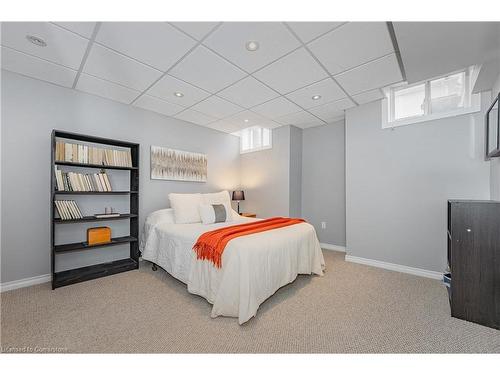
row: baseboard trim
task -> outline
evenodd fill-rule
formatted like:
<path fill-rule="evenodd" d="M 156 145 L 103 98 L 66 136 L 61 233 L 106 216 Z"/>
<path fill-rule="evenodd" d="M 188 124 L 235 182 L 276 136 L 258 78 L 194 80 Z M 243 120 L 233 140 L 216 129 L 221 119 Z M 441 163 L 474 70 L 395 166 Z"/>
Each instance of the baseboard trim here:
<path fill-rule="evenodd" d="M 334 251 L 346 253 L 346 249 L 345 246 L 341 246 L 325 243 L 320 243 L 321 248 L 325 250 L 329 250 Z"/>
<path fill-rule="evenodd" d="M 18 289 L 43 283 L 50 282 L 51 280 L 51 274 L 43 275 L 28 278 L 1 283 L 1 287 L 0 288 L 1 292 Z"/>
<path fill-rule="evenodd" d="M 348 255 L 346 255 L 345 259 L 346 261 L 376 267 L 385 269 L 419 276 L 433 279 L 442 280 L 443 274 L 438 272 L 417 268 L 396 264 L 375 260 Z"/>

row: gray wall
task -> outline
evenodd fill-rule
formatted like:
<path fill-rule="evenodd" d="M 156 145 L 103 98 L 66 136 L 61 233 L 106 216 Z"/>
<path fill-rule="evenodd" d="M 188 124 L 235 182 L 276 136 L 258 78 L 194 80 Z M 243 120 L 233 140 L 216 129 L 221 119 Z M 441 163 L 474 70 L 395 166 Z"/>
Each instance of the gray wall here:
<path fill-rule="evenodd" d="M 302 159 L 302 214 L 307 221 L 314 225 L 320 242 L 341 246 L 345 246 L 345 136 L 344 120 L 323 126 L 304 129 L 302 137 L 303 142 Z M 326 222 L 326 229 L 321 229 L 321 222 Z"/>
<path fill-rule="evenodd" d="M 302 213 L 302 204 L 301 200 L 302 192 L 302 142 L 303 130 L 294 126 L 290 126 L 290 163 L 289 168 L 290 172 L 289 181 L 290 186 L 289 207 L 289 217 L 301 217 Z"/>
<path fill-rule="evenodd" d="M 349 255 L 377 260 L 435 271 L 443 271 L 446 263 L 446 203 L 448 199 L 488 199 L 490 195 L 489 176 L 490 172 L 488 163 L 484 162 L 483 114 L 467 115 L 396 128 L 394 131 L 381 129 L 381 102 L 375 102 L 347 110 L 346 117 L 346 246 Z"/>
<path fill-rule="evenodd" d="M 500 158 L 495 158 L 490 161 L 490 179 L 491 199 L 496 200 L 500 200 Z M 497 96 L 500 92 L 500 75 L 499 75 L 494 86 L 492 90 L 492 96 Z"/>
<path fill-rule="evenodd" d="M 1 175 L 2 233 L 1 244 L 2 282 L 47 274 L 50 270 L 49 232 L 50 186 L 50 135 L 52 128 L 141 143 L 140 164 L 140 219 L 141 226 L 147 214 L 157 209 L 168 207 L 168 192 L 206 192 L 237 188 L 240 182 L 239 165 L 239 139 L 233 136 L 147 111 L 28 78 L 2 70 L 2 106 Z M 149 149 L 152 144 L 208 154 L 208 183 L 192 183 L 149 180 Z M 57 266 L 61 269 L 121 257 L 128 250 L 117 247 L 113 248 L 95 249 L 90 252 L 69 255 L 61 259 Z M 75 241 L 84 240 L 86 227 L 75 227 L 67 231 L 57 233 L 58 240 L 68 240 L 71 235 Z M 95 198 L 81 206 L 91 212 L 101 210 L 109 201 L 99 201 Z M 112 204 L 116 208 L 128 208 L 126 197 L 116 197 Z M 117 222 L 112 227 L 114 234 L 122 233 L 127 227 Z M 112 175 L 115 186 L 122 183 L 124 176 Z"/>
<path fill-rule="evenodd" d="M 241 204 L 241 211 L 257 213 L 257 217 L 288 216 L 290 211 L 290 173 L 289 169 L 290 163 L 290 125 L 273 129 L 272 141 L 274 146 L 270 149 L 261 151 L 242 154 L 240 158 L 241 176 L 241 186 L 245 193 L 246 200 Z"/>

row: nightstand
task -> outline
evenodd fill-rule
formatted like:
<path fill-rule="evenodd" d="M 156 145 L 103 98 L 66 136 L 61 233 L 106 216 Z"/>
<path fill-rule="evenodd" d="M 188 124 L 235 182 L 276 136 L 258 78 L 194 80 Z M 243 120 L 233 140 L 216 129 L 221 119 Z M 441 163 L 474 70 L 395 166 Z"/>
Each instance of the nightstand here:
<path fill-rule="evenodd" d="M 241 213 L 240 215 L 244 217 L 247 217 L 256 218 L 256 214 L 254 213 Z"/>

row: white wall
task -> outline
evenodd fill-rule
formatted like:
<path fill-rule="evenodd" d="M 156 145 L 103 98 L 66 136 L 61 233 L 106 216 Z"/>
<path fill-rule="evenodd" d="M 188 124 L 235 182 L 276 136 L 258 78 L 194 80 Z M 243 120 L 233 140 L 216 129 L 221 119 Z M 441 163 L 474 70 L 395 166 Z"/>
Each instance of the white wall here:
<path fill-rule="evenodd" d="M 344 121 L 339 121 L 328 125 L 304 129 L 302 138 L 303 142 L 302 159 L 302 213 L 304 218 L 315 227 L 320 242 L 345 247 L 345 132 Z M 321 221 L 326 223 L 326 229 L 321 228 Z"/>
<path fill-rule="evenodd" d="M 381 101 L 346 110 L 346 247 L 349 255 L 440 272 L 444 270 L 446 263 L 447 199 L 489 199 L 490 193 L 489 176 L 490 172 L 488 163 L 484 161 L 484 134 L 483 113 L 444 119 L 390 129 L 381 130 Z"/>
<path fill-rule="evenodd" d="M 263 218 L 277 216 L 301 216 L 301 210 L 302 148 L 302 130 L 293 126 L 284 126 L 273 129 L 272 142 L 272 149 L 242 154 L 240 160 L 241 186 L 245 193 L 246 200 L 241 203 L 241 211 L 254 213 Z"/>
<path fill-rule="evenodd" d="M 290 195 L 289 184 L 290 136 L 290 129 L 287 125 L 273 130 L 272 141 L 272 148 L 261 151 L 242 154 L 240 158 L 240 172 L 241 186 L 245 193 L 246 200 L 241 203 L 241 211 L 256 213 L 258 217 L 288 216 L 289 212 L 289 199 Z"/>
<path fill-rule="evenodd" d="M 206 192 L 237 188 L 240 182 L 239 167 L 239 139 L 234 136 L 137 108 L 21 76 L 13 73 L 2 71 L 1 100 L 2 107 L 1 174 L 2 182 L 1 201 L 2 231 L 1 246 L 2 282 L 48 274 L 50 270 L 49 214 L 50 204 L 50 138 L 52 129 L 57 129 L 140 143 L 140 230 L 147 214 L 157 209 L 168 207 L 168 192 Z M 208 183 L 196 183 L 150 180 L 150 145 L 164 146 L 208 154 Z M 72 266 L 80 266 L 121 257 L 129 250 L 118 246 L 65 255 L 59 259 L 57 266 L 63 269 Z M 85 226 L 66 224 L 66 230 L 56 234 L 56 239 L 74 237 L 74 241 L 85 240 Z M 82 208 L 92 211 L 103 210 L 109 199 L 104 196 L 104 202 L 95 197 L 86 201 Z M 111 204 L 115 207 L 128 208 L 127 197 L 115 197 Z M 117 234 L 128 228 L 128 223 L 111 222 L 113 232 Z M 111 176 L 117 184 L 122 176 Z"/>

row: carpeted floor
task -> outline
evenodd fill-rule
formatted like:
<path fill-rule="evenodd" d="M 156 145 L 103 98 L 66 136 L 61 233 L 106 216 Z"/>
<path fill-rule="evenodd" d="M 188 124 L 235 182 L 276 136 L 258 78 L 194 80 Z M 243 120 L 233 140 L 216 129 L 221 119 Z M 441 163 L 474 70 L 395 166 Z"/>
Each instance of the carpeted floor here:
<path fill-rule="evenodd" d="M 211 306 L 203 299 L 188 293 L 185 286 L 161 270 L 153 273 L 146 261 L 139 271 L 133 271 L 53 290 L 47 284 L 1 293 L 1 339 L 2 351 L 118 352 L 215 352 L 242 353 L 265 352 L 269 353 L 420 352 L 500 352 L 500 331 L 450 317 L 446 291 L 439 281 L 379 269 L 346 262 L 342 253 L 324 251 L 328 269 L 324 277 L 299 276 L 295 282 L 281 289 L 261 306 L 256 317 L 241 327 L 234 318 L 210 318 Z"/>

